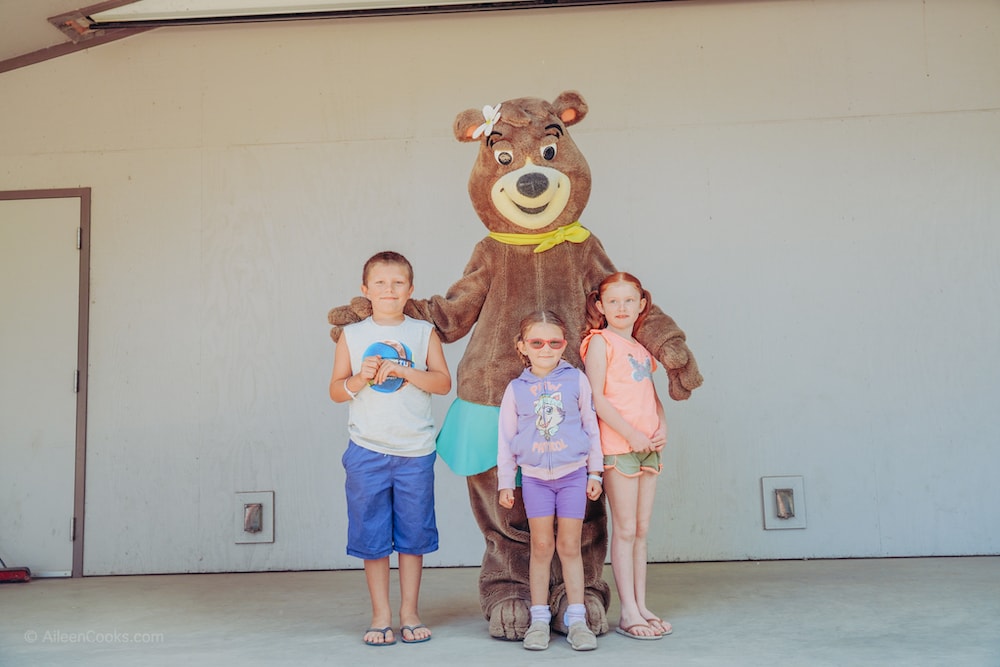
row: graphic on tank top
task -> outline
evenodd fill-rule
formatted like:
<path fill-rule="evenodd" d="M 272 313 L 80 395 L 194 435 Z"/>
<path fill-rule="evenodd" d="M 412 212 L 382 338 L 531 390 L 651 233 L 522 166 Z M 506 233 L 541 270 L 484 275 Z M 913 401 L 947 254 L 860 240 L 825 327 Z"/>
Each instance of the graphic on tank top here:
<path fill-rule="evenodd" d="M 628 354 L 628 359 L 633 369 L 632 378 L 637 382 L 652 378 L 652 362 L 651 358 L 646 358 L 641 362 L 636 359 L 632 354 Z"/>
<path fill-rule="evenodd" d="M 401 342 L 392 340 L 385 340 L 372 343 L 365 351 L 362 357 L 377 356 L 385 360 L 389 360 L 401 366 L 413 367 L 412 352 L 408 346 Z M 405 379 L 391 375 L 382 384 L 372 385 L 373 390 L 383 393 L 393 393 L 403 387 L 406 383 Z"/>

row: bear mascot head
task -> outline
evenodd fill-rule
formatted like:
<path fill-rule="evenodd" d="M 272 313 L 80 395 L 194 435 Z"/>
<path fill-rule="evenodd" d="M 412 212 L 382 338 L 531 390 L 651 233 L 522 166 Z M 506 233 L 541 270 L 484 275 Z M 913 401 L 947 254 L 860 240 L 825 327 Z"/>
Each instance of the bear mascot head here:
<path fill-rule="evenodd" d="M 492 637 L 521 640 L 530 622 L 529 568 L 530 538 L 519 488 L 513 510 L 499 507 L 496 467 L 499 406 L 506 387 L 525 367 L 515 347 L 520 319 L 532 311 L 552 310 L 567 323 L 566 361 L 581 368 L 580 345 L 585 328 L 587 294 L 616 269 L 599 240 L 579 222 L 591 193 L 591 173 L 586 159 L 569 134 L 569 128 L 584 119 L 589 108 L 580 94 L 567 90 L 551 102 L 529 96 L 459 113 L 453 127 L 457 140 L 479 146 L 467 187 L 472 205 L 489 234 L 475 246 L 462 275 L 443 296 L 410 300 L 405 314 L 432 322 L 443 342 L 454 342 L 472 332 L 457 368 L 457 397 L 449 410 L 438 437 L 438 452 L 454 472 L 467 477 L 471 509 L 487 543 L 479 581 L 481 605 Z M 684 334 L 671 318 L 654 306 L 635 336 L 667 370 L 671 398 L 685 400 L 703 381 Z M 607 520 L 603 499 L 588 502 L 582 537 L 587 623 L 596 634 L 606 633 L 610 590 L 602 575 L 607 553 Z M 568 602 L 558 560 L 553 559 L 550 599 L 553 630 L 566 633 L 562 618 Z M 368 301 L 357 297 L 350 305 L 335 307 L 327 314 L 336 341 L 341 328 L 370 314 Z M 619 230 L 627 221 L 611 221 Z"/>

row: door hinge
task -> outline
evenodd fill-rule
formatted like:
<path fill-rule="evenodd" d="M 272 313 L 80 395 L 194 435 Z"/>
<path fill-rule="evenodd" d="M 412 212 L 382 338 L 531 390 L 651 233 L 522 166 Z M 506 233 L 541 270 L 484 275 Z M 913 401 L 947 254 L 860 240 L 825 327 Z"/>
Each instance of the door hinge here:
<path fill-rule="evenodd" d="M 82 227 L 78 227 L 77 231 L 76 246 L 78 250 L 82 249 Z"/>
<path fill-rule="evenodd" d="M 71 541 L 75 541 L 76 537 L 77 518 L 74 516 L 71 520 L 71 536 L 70 534 Z"/>
<path fill-rule="evenodd" d="M 76 369 L 74 379 L 74 393 L 79 393 L 80 383 L 80 371 Z"/>

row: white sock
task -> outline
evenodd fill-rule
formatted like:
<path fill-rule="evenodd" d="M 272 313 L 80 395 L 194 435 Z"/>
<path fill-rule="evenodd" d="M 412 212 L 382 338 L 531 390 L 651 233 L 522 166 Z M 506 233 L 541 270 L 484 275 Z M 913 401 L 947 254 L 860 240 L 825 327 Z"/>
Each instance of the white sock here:
<path fill-rule="evenodd" d="M 586 621 L 586 609 L 584 604 L 569 604 L 564 615 L 564 623 L 567 628 L 571 627 L 574 623 Z"/>
<path fill-rule="evenodd" d="M 531 623 L 539 622 L 543 622 L 547 624 L 551 623 L 551 613 L 549 605 L 534 605 L 530 607 Z"/>

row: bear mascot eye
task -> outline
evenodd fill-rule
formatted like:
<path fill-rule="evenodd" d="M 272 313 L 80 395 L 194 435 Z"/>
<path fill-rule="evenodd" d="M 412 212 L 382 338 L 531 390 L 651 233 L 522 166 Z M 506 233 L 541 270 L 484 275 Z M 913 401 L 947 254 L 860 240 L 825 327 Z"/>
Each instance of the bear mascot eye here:
<path fill-rule="evenodd" d="M 552 144 L 541 147 L 540 151 L 541 155 L 544 160 L 550 161 L 554 159 L 557 153 L 557 148 L 555 144 Z"/>
<path fill-rule="evenodd" d="M 513 156 L 511 152 L 507 150 L 499 150 L 495 152 L 495 158 L 497 162 L 501 165 L 505 166 L 510 165 L 513 161 Z"/>

